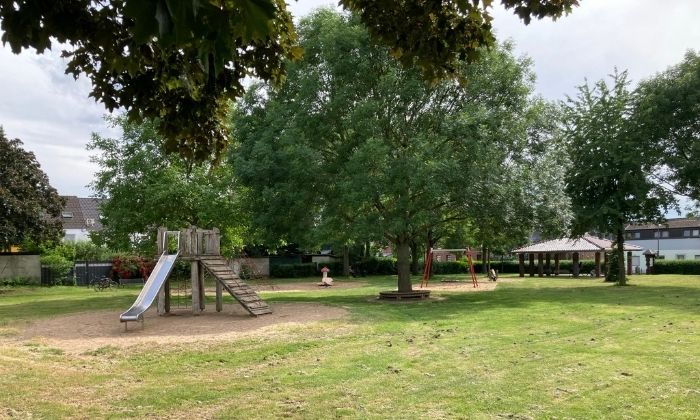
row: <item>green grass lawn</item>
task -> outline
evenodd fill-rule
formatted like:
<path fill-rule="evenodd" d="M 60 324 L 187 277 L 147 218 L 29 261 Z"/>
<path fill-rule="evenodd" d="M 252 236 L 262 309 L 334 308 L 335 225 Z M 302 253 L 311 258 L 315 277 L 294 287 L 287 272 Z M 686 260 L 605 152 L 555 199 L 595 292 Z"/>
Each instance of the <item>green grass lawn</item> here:
<path fill-rule="evenodd" d="M 26 323 L 42 317 L 101 309 L 127 309 L 138 292 L 137 288 L 99 293 L 83 288 L 15 289 L 0 294 L 0 416 L 69 417 L 94 417 L 319 418 L 340 417 L 363 418 L 696 418 L 700 417 L 700 276 L 633 276 L 629 287 L 618 287 L 592 279 L 532 278 L 499 284 L 494 292 L 439 292 L 436 300 L 403 304 L 374 301 L 377 291 L 393 288 L 391 277 L 367 277 L 362 287 L 313 291 L 262 293 L 269 303 L 310 302 L 347 308 L 348 317 L 313 324 L 279 327 L 278 334 L 248 334 L 234 341 L 170 345 L 106 346 L 77 356 L 34 342 L 22 342 L 18 334 Z"/>

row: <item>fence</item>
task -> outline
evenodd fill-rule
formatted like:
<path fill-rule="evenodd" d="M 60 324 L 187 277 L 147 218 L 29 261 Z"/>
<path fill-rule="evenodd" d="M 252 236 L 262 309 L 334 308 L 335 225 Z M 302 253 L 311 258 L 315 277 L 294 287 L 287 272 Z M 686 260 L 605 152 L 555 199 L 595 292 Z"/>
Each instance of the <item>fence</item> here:
<path fill-rule="evenodd" d="M 67 278 L 75 278 L 75 284 L 79 286 L 85 286 L 89 284 L 91 280 L 100 278 L 106 276 L 110 276 L 112 269 L 112 261 L 76 261 L 74 267 L 71 268 L 67 274 Z M 41 285 L 51 285 L 56 284 L 59 276 L 57 276 L 46 266 L 41 266 Z"/>

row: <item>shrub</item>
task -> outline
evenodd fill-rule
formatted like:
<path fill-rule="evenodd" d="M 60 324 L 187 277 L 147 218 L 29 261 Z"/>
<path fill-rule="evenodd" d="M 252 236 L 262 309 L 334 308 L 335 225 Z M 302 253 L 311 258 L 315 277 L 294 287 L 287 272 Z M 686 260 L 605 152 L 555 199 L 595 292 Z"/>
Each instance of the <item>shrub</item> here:
<path fill-rule="evenodd" d="M 142 257 L 138 256 L 121 255 L 113 258 L 112 263 L 112 269 L 113 277 L 124 279 L 138 278 L 140 277 L 146 279 L 150 274 L 155 265 L 155 264 L 152 260 L 148 260 Z"/>
<path fill-rule="evenodd" d="M 73 279 L 69 275 L 74 263 L 57 253 L 51 253 L 41 257 L 40 261 L 43 266 L 47 266 L 54 280 L 52 285 L 56 285 L 60 284 L 67 285 L 73 285 L 74 283 Z"/>
<path fill-rule="evenodd" d="M 622 263 L 619 258 L 619 254 L 617 252 L 613 252 L 608 255 L 608 262 L 607 271 L 605 275 L 605 282 L 619 282 L 619 265 Z"/>
<path fill-rule="evenodd" d="M 28 285 L 33 284 L 32 280 L 28 278 L 22 277 L 14 277 L 10 278 L 0 278 L 0 287 L 7 287 L 24 286 Z"/>
<path fill-rule="evenodd" d="M 659 260 L 657 259 L 653 267 L 653 274 L 691 274 L 700 275 L 700 260 Z"/>
<path fill-rule="evenodd" d="M 396 264 L 396 260 L 392 258 L 379 258 L 373 257 L 352 265 L 354 269 L 367 275 L 391 275 L 397 273 Z"/>

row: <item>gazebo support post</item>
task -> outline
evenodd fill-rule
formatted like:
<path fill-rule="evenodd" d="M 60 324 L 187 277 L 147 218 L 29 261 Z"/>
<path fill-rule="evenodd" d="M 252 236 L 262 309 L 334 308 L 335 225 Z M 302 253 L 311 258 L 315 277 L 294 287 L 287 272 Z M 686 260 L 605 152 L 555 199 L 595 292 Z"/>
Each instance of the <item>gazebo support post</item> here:
<path fill-rule="evenodd" d="M 596 252 L 595 255 L 595 275 L 596 277 L 600 277 L 601 275 L 601 259 L 600 252 Z"/>
<path fill-rule="evenodd" d="M 603 253 L 603 271 L 604 275 L 607 275 L 608 269 L 608 254 L 605 250 Z"/>
<path fill-rule="evenodd" d="M 518 254 L 519 262 L 519 277 L 524 277 L 525 275 L 525 266 L 524 261 L 525 257 L 523 253 L 519 253 L 521 254 Z"/>
<path fill-rule="evenodd" d="M 627 253 L 627 275 L 631 275 L 632 273 L 632 253 L 633 252 L 629 251 Z"/>
<path fill-rule="evenodd" d="M 555 253 L 554 258 L 554 264 L 555 264 L 554 268 L 554 272 L 555 276 L 558 276 L 560 273 L 560 266 L 559 253 Z"/>
<path fill-rule="evenodd" d="M 542 253 L 538 253 L 537 257 L 538 263 L 538 275 L 539 277 L 543 277 L 543 255 Z"/>
<path fill-rule="evenodd" d="M 572 257 L 573 261 L 572 268 L 572 272 L 574 277 L 579 277 L 579 254 L 578 252 L 574 252 Z"/>
<path fill-rule="evenodd" d="M 551 276 L 552 272 L 551 267 L 551 255 L 550 253 L 546 253 L 545 256 L 546 261 L 545 266 L 545 271 L 547 276 Z"/>
<path fill-rule="evenodd" d="M 530 277 L 534 277 L 535 272 L 534 263 L 535 256 L 532 252 L 528 254 L 529 258 L 529 271 Z"/>

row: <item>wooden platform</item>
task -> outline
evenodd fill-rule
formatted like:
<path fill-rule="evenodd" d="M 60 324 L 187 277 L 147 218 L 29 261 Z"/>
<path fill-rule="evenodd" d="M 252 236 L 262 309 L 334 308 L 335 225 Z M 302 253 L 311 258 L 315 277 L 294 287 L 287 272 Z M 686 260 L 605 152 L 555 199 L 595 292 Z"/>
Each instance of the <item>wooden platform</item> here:
<path fill-rule="evenodd" d="M 388 291 L 383 291 L 379 293 L 379 298 L 382 299 L 392 300 L 413 299 L 411 300 L 420 299 L 424 299 L 428 298 L 430 294 L 430 290 L 414 290 L 410 292 Z"/>
<path fill-rule="evenodd" d="M 260 298 L 260 297 L 251 287 L 236 276 L 226 260 L 222 257 L 207 256 L 199 259 L 201 263 L 246 310 L 255 316 L 272 313 L 272 311 L 268 304 Z"/>

